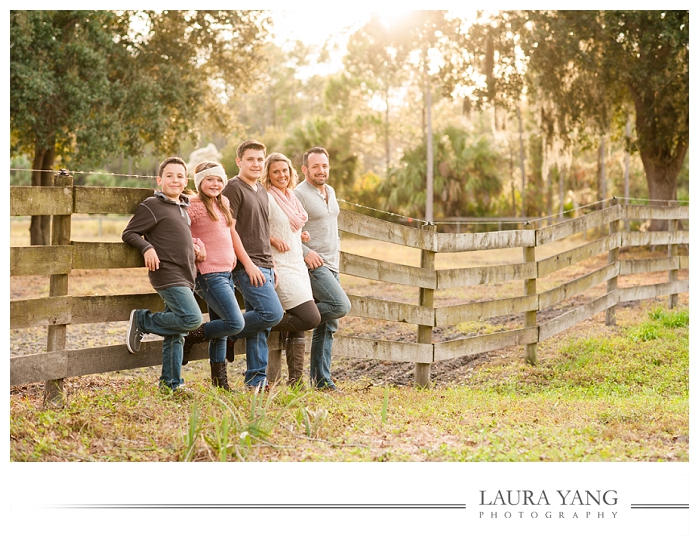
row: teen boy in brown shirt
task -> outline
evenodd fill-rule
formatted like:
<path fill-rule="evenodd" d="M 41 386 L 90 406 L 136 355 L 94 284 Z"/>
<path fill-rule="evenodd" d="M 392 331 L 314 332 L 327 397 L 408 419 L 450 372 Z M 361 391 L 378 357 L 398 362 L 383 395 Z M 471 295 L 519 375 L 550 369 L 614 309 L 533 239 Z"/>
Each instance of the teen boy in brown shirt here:
<path fill-rule="evenodd" d="M 126 339 L 127 349 L 131 354 L 139 351 L 142 338 L 147 332 L 163 336 L 162 371 L 159 382 L 162 387 L 178 390 L 183 382 L 181 375 L 182 352 L 184 336 L 202 323 L 203 317 L 193 292 L 196 273 L 195 262 L 197 253 L 203 259 L 206 253 L 201 241 L 193 241 L 190 229 L 190 220 L 186 210 L 189 205 L 188 198 L 181 194 L 187 184 L 187 170 L 185 162 L 181 158 L 169 157 L 160 164 L 157 184 L 161 189 L 141 203 L 122 234 L 122 240 L 141 251 L 153 287 L 165 303 L 164 311 L 154 313 L 146 309 L 136 309 L 131 311 Z"/>
<path fill-rule="evenodd" d="M 245 385 L 251 388 L 264 388 L 267 383 L 266 371 L 268 360 L 268 350 L 267 341 L 271 328 L 281 321 L 284 312 L 275 290 L 275 273 L 270 244 L 268 193 L 258 181 L 265 159 L 265 146 L 257 141 L 249 140 L 240 144 L 237 150 L 236 164 L 239 168 L 239 174 L 228 181 L 222 193 L 229 199 L 234 229 L 233 244 L 238 261 L 233 271 L 234 284 L 244 297 L 245 307 L 244 317 L 245 327 L 236 337 L 246 339 L 246 362 Z M 232 360 L 234 339 L 229 336 L 227 360 Z"/>

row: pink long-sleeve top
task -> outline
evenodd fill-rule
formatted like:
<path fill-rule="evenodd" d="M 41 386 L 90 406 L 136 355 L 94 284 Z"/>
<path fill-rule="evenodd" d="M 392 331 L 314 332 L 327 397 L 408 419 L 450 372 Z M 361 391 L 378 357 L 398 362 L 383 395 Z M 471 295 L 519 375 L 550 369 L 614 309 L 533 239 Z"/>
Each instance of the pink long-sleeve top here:
<path fill-rule="evenodd" d="M 201 239 L 205 245 L 206 253 L 206 260 L 196 263 L 198 271 L 202 274 L 231 271 L 236 263 L 236 257 L 233 247 L 231 235 L 231 229 L 226 223 L 225 216 L 214 202 L 214 207 L 217 213 L 218 221 L 212 220 L 208 213 L 204 204 L 198 196 L 192 196 L 190 200 L 190 206 L 188 210 L 191 221 L 191 232 L 193 237 Z M 227 197 L 222 196 L 225 206 L 229 205 Z"/>

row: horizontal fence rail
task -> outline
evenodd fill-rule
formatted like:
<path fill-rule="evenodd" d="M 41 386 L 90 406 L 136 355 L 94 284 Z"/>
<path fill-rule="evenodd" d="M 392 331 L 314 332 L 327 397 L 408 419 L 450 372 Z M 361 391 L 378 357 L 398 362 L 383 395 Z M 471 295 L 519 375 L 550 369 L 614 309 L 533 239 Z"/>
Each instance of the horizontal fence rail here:
<path fill-rule="evenodd" d="M 677 280 L 677 271 L 689 269 L 688 254 L 677 254 L 678 246 L 689 246 L 689 231 L 673 228 L 690 217 L 688 206 L 624 205 L 612 200 L 605 208 L 540 228 L 478 233 L 438 233 L 432 229 L 408 227 L 342 209 L 338 226 L 343 233 L 419 250 L 422 266 L 405 265 L 341 251 L 340 273 L 378 283 L 394 284 L 420 289 L 419 305 L 349 293 L 353 317 L 416 326 L 417 342 L 350 336 L 338 330 L 333 348 L 333 356 L 396 362 L 415 362 L 419 366 L 515 346 L 526 346 L 527 361 L 535 361 L 535 345 L 605 310 L 608 323 L 613 320 L 613 311 L 619 303 L 667 296 L 670 300 L 689 291 L 689 279 Z M 10 329 L 37 327 L 62 328 L 69 325 L 127 321 L 132 308 L 162 309 L 162 301 L 156 293 L 71 296 L 66 292 L 55 291 L 47 297 L 10 301 Z M 162 342 L 145 341 L 139 354 L 129 354 L 124 345 L 68 350 L 53 346 L 43 353 L 10 357 L 10 385 L 59 380 L 70 377 L 160 365 Z M 132 215 L 140 202 L 153 193 L 153 189 L 73 187 L 71 178 L 63 176 L 61 187 L 11 187 L 9 208 L 12 216 L 45 215 L 69 221 L 72 215 L 95 214 Z M 10 248 L 10 276 L 49 276 L 58 281 L 75 270 L 143 268 L 142 254 L 124 243 L 79 242 L 68 239 L 60 244 Z M 521 248 L 522 262 L 435 270 L 434 259 L 439 253 L 462 253 Z M 522 295 L 434 305 L 434 297 L 444 291 L 512 283 L 522 286 Z M 441 340 L 436 329 L 451 329 L 459 324 L 525 316 L 523 322 L 513 328 L 512 321 L 495 332 L 476 333 Z M 620 248 L 667 246 L 667 258 L 617 259 Z M 619 231 L 621 220 L 668 220 L 668 230 L 659 232 Z M 535 257 L 547 244 L 593 232 L 594 239 L 550 256 Z M 668 282 L 618 287 L 618 280 L 622 277 L 668 271 Z M 590 260 L 605 261 L 551 287 L 546 285 L 548 277 Z M 275 332 L 269 339 L 270 359 L 280 359 L 281 346 Z M 204 344 L 193 348 L 190 359 L 204 359 L 208 353 Z M 236 349 L 243 353 L 245 340 L 239 340 Z M 578 300 L 591 289 L 595 294 Z M 568 309 L 558 309 L 569 302 Z"/>

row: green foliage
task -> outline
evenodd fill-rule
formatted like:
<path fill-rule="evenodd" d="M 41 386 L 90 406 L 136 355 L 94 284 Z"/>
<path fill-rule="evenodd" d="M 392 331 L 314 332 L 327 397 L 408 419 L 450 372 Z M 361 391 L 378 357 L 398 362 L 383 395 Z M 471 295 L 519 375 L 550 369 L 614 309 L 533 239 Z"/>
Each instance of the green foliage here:
<path fill-rule="evenodd" d="M 491 141 L 485 135 L 476 137 L 463 129 L 451 126 L 435 134 L 435 168 L 434 172 L 435 208 L 435 217 L 474 216 L 488 216 L 502 190 L 502 180 L 499 173 L 498 156 Z M 389 210 L 417 217 L 424 215 L 426 168 L 426 145 L 406 151 L 403 155 L 401 167 L 390 171 L 388 179 L 379 186 L 379 192 L 386 197 L 386 205 Z"/>
<path fill-rule="evenodd" d="M 87 163 L 102 161 L 107 155 L 123 150 L 129 157 L 143 153 L 145 143 L 153 143 L 159 153 L 177 153 L 180 142 L 207 122 L 223 129 L 227 121 L 216 107 L 222 86 L 228 90 L 253 78 L 260 45 L 266 34 L 264 17 L 257 11 L 180 11 L 168 10 L 156 12 L 108 11 L 63 11 L 12 11 L 10 17 L 10 112 L 12 153 L 27 152 L 37 155 L 47 150 L 59 155 L 64 163 L 72 159 L 76 171 Z"/>
<path fill-rule="evenodd" d="M 316 146 L 321 146 L 328 151 L 330 166 L 330 176 L 329 183 L 337 191 L 338 197 L 344 197 L 344 192 L 354 186 L 358 157 L 353 151 L 351 131 L 338 128 L 331 119 L 327 118 L 314 117 L 302 125 L 297 127 L 285 141 L 283 146 L 285 154 L 291 159 L 294 164 L 299 166 L 299 178 L 304 180 L 300 168 L 305 151 Z"/>
<path fill-rule="evenodd" d="M 10 186 L 29 186 L 31 183 L 31 174 L 28 170 L 32 167 L 25 154 L 11 159 L 10 160 Z M 19 169 L 16 171 L 11 169 Z"/>
<path fill-rule="evenodd" d="M 387 384 L 384 389 L 384 393 L 383 402 L 381 413 L 381 420 L 384 425 L 387 421 L 387 415 L 389 395 L 389 387 Z"/>
<path fill-rule="evenodd" d="M 189 425 L 184 438 L 185 447 L 184 448 L 183 461 L 192 461 L 193 456 L 199 436 L 201 430 L 199 420 L 199 407 L 195 403 L 190 410 Z"/>
<path fill-rule="evenodd" d="M 569 146 L 574 138 L 604 135 L 620 131 L 631 108 L 635 113 L 636 138 L 629 141 L 630 148 L 638 150 L 643 158 L 650 197 L 654 199 L 675 199 L 676 182 L 688 148 L 689 126 L 689 11 L 637 10 L 616 11 L 572 10 L 531 11 L 499 11 L 472 26 L 463 37 L 464 53 L 445 68 L 445 78 L 450 89 L 458 84 L 474 86 L 476 102 L 514 107 L 522 98 L 525 82 L 529 93 L 528 101 L 539 109 L 539 127 L 548 143 L 558 138 Z M 521 47 L 521 60 L 512 54 Z"/>
<path fill-rule="evenodd" d="M 689 309 L 686 308 L 678 310 L 668 310 L 658 307 L 649 313 L 649 317 L 654 321 L 658 322 L 661 326 L 669 329 L 680 328 L 689 326 Z"/>

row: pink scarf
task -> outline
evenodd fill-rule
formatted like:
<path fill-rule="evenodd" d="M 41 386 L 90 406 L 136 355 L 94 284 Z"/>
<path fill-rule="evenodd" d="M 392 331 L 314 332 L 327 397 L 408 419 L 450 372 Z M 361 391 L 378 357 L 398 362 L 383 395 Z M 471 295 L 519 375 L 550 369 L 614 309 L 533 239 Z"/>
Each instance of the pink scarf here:
<path fill-rule="evenodd" d="M 308 218 L 307 213 L 298 199 L 292 191 L 283 192 L 274 186 L 270 186 L 269 191 L 282 210 L 288 217 L 293 231 L 298 231 L 307 222 Z"/>

